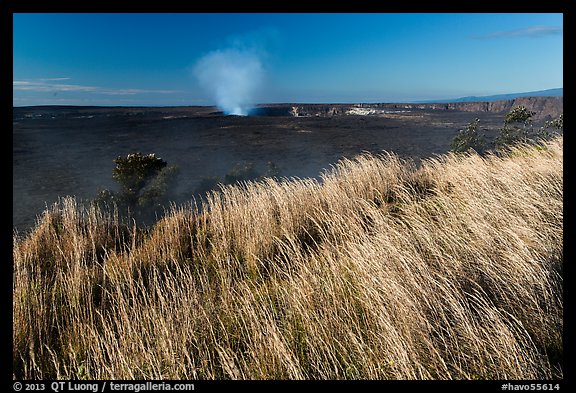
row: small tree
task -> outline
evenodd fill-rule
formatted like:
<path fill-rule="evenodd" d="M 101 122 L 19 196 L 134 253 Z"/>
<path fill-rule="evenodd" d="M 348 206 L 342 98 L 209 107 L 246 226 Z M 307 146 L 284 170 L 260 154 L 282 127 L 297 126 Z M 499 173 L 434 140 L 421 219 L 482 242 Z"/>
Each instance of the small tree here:
<path fill-rule="evenodd" d="M 518 106 L 510 111 L 506 116 L 505 121 L 505 126 L 514 124 L 523 123 L 524 127 L 529 127 L 532 123 L 532 118 L 535 112 L 529 111 L 526 107 L 522 106 Z"/>
<path fill-rule="evenodd" d="M 137 216 L 141 218 L 150 218 L 156 213 L 156 209 L 160 208 L 174 181 L 178 170 L 176 166 L 168 166 L 166 162 L 152 153 L 147 155 L 138 152 L 129 154 L 125 157 L 119 157 L 113 160 L 116 165 L 112 173 L 112 178 L 120 184 L 120 192 L 116 193 L 109 190 L 101 190 L 93 202 L 99 204 L 116 205 L 122 211 L 128 211 L 129 216 Z"/>
<path fill-rule="evenodd" d="M 496 147 L 499 148 L 516 144 L 529 142 L 529 132 L 532 127 L 532 118 L 535 113 L 526 109 L 524 106 L 518 106 L 509 112 L 506 116 L 503 128 L 500 129 L 500 133 L 496 140 Z"/>
<path fill-rule="evenodd" d="M 473 150 L 479 153 L 483 151 L 485 146 L 485 142 L 483 136 L 479 134 L 478 130 L 480 121 L 477 117 L 475 120 L 470 123 L 462 130 L 455 136 L 451 144 L 451 151 L 458 153 L 468 152 L 469 150 Z"/>
<path fill-rule="evenodd" d="M 113 170 L 113 179 L 120 183 L 122 196 L 129 208 L 134 208 L 138 203 L 142 190 L 149 180 L 157 175 L 163 168 L 167 166 L 167 162 L 157 157 L 153 154 L 144 155 L 139 153 L 128 154 L 127 157 L 119 157 L 114 160 L 116 166 Z"/>

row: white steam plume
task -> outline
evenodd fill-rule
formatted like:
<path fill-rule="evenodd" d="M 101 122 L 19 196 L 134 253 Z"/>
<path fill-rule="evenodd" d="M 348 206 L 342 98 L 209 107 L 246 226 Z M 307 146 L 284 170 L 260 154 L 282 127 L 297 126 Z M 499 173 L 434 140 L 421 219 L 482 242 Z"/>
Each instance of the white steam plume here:
<path fill-rule="evenodd" d="M 256 50 L 230 48 L 222 50 L 217 50 L 209 53 L 199 60 L 194 67 L 193 72 L 200 85 L 210 93 L 218 106 L 225 114 L 246 116 L 255 104 L 254 100 L 258 91 L 262 87 L 264 75 L 264 67 Z"/>

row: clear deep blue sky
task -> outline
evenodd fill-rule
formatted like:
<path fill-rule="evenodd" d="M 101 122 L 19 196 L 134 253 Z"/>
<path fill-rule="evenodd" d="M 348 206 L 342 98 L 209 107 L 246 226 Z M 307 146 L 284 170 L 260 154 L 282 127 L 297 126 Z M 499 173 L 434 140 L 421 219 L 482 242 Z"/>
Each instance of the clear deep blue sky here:
<path fill-rule="evenodd" d="M 13 97 L 15 106 L 49 104 L 90 105 L 214 105 L 213 96 L 200 86 L 192 71 L 200 59 L 214 51 L 230 48 L 248 49 L 260 59 L 265 79 L 255 97 L 258 102 L 399 102 L 512 93 L 563 87 L 563 14 L 437 14 L 418 14 L 13 14 Z"/>

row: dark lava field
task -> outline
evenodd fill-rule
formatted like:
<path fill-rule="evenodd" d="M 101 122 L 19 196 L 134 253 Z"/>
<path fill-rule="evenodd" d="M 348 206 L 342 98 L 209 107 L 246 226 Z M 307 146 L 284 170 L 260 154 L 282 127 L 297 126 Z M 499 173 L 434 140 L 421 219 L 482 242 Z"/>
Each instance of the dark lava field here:
<path fill-rule="evenodd" d="M 474 107 L 453 109 L 446 106 L 389 104 L 381 105 L 321 105 L 286 104 L 264 106 L 257 109 L 252 116 L 226 116 L 211 107 L 151 107 L 147 108 L 125 107 L 13 107 L 13 228 L 21 233 L 29 229 L 43 210 L 63 196 L 74 195 L 79 200 L 90 200 L 102 189 L 118 189 L 112 178 L 113 159 L 135 152 L 153 153 L 180 169 L 174 202 L 180 203 L 191 199 L 203 178 L 222 177 L 238 164 L 253 164 L 256 170 L 265 173 L 267 162 L 273 162 L 278 168 L 280 177 L 315 177 L 343 157 L 351 158 L 364 151 L 375 153 L 392 152 L 404 158 L 417 160 L 448 152 L 454 135 L 477 117 L 487 135 L 496 135 L 497 129 L 502 126 L 506 112 Z"/>

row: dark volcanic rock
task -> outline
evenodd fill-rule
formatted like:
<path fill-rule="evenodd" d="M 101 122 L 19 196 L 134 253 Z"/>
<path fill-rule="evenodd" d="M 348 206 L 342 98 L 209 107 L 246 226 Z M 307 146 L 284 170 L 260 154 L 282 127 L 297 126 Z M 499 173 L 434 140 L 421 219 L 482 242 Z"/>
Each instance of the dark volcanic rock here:
<path fill-rule="evenodd" d="M 214 107 L 76 107 L 54 106 L 13 108 L 13 227 L 24 231 L 32 226 L 37 215 L 61 196 L 74 195 L 80 200 L 90 200 L 102 189 L 114 189 L 118 186 L 111 177 L 115 158 L 135 152 L 153 153 L 181 169 L 175 191 L 175 202 L 189 201 L 205 179 L 223 178 L 237 165 L 253 164 L 256 171 L 265 173 L 271 161 L 279 168 L 279 177 L 315 177 L 343 157 L 351 158 L 363 152 L 380 153 L 384 151 L 393 152 L 406 159 L 419 159 L 447 152 L 455 135 L 477 117 L 483 130 L 491 138 L 495 138 L 507 112 L 515 106 L 524 105 L 536 113 L 535 125 L 562 112 L 562 98 L 547 98 L 537 97 L 487 103 L 413 104 L 276 104 L 259 106 L 254 113 L 258 116 L 225 116 Z"/>

